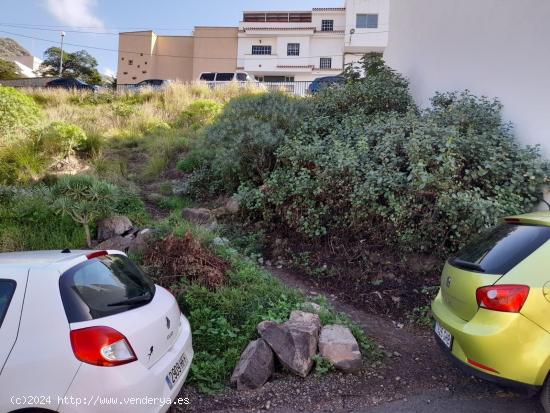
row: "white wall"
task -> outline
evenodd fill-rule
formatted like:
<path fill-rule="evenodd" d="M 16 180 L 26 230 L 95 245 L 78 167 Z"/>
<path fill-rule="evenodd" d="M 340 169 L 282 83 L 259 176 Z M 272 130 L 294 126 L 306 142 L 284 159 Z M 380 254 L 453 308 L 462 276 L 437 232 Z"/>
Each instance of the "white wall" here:
<path fill-rule="evenodd" d="M 346 47 L 351 49 L 356 48 L 359 50 L 365 48 L 369 48 L 373 50 L 382 50 L 387 45 L 390 22 L 390 0 L 346 0 L 346 25 L 345 34 L 346 32 L 345 43 Z M 356 28 L 356 18 L 357 14 L 378 14 L 378 28 L 374 29 Z M 396 0 L 403 2 L 410 2 L 415 0 Z M 350 35 L 352 29 L 356 30 L 354 34 Z"/>
<path fill-rule="evenodd" d="M 476 94 L 499 98 L 504 105 L 504 117 L 515 124 L 517 137 L 525 144 L 542 144 L 545 155 L 550 158 L 550 0 L 391 0 L 391 10 L 389 42 L 385 57 L 389 65 L 407 76 L 410 80 L 414 96 L 420 104 L 426 104 L 435 91 L 447 91 L 469 89 Z"/>

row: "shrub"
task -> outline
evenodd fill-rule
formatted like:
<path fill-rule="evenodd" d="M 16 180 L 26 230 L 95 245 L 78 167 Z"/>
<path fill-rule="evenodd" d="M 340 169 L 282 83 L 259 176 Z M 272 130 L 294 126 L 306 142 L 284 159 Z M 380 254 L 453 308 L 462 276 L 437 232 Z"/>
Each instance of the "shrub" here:
<path fill-rule="evenodd" d="M 465 92 L 435 96 L 432 108 L 422 112 L 379 114 L 366 123 L 364 116 L 353 112 L 344 118 L 339 126 L 324 134 L 299 135 L 283 144 L 277 153 L 279 163 L 262 188 L 242 185 L 241 195 L 249 209 L 268 223 L 277 223 L 308 240 L 328 235 L 347 240 L 368 239 L 414 251 L 426 251 L 443 255 L 455 250 L 474 234 L 495 223 L 501 216 L 529 211 L 538 200 L 542 184 L 547 181 L 549 169 L 547 163 L 542 161 L 537 148 L 522 148 L 514 139 L 510 126 L 502 122 L 500 114 L 501 106 L 497 101 L 477 97 Z"/>
<path fill-rule="evenodd" d="M 196 130 L 212 123 L 218 114 L 222 111 L 223 105 L 215 101 L 207 99 L 198 99 L 187 107 L 181 114 L 178 120 L 180 126 L 186 127 Z"/>
<path fill-rule="evenodd" d="M 85 233 L 87 246 L 91 248 L 91 234 L 90 227 L 96 219 L 114 212 L 116 199 L 118 194 L 118 190 L 115 186 L 90 176 L 82 175 L 80 176 L 65 176 L 59 179 L 51 188 L 51 193 L 52 209 L 58 214 L 62 216 L 66 215 L 71 217 L 75 222 L 79 223 L 83 226 Z"/>
<path fill-rule="evenodd" d="M 85 149 L 87 144 L 87 137 L 85 132 L 78 126 L 68 123 L 60 121 L 57 121 L 52 123 L 43 130 L 41 131 L 39 139 L 43 152 L 54 157 L 65 158 L 72 154 L 77 150 Z"/>
<path fill-rule="evenodd" d="M 193 193 L 203 195 L 211 195 L 220 192 L 234 192 L 241 182 L 249 182 L 260 186 L 276 165 L 275 151 L 290 133 L 299 127 L 307 107 L 305 101 L 279 93 L 264 94 L 237 98 L 228 103 L 216 122 L 206 129 L 203 141 L 197 145 L 203 154 L 207 154 L 202 165 L 190 182 L 190 188 Z"/>
<path fill-rule="evenodd" d="M 11 251 L 28 250 L 62 249 L 67 248 L 82 248 L 84 236 L 82 227 L 74 223 L 69 217 L 61 218 L 55 215 L 50 206 L 47 187 L 37 186 L 29 189 L 25 189 L 13 187 L 0 187 L 0 251 L 5 252 Z"/>
<path fill-rule="evenodd" d="M 4 146 L 15 139 L 27 136 L 29 132 L 35 128 L 40 120 L 41 112 L 39 106 L 35 103 L 33 99 L 11 87 L 5 87 L 0 85 L 0 146 Z"/>
<path fill-rule="evenodd" d="M 25 184 L 38 180 L 42 176 L 48 165 L 49 158 L 39 151 L 36 146 L 32 141 L 23 141 L 18 144 L 2 148 L 0 146 L 0 185 L 10 185 L 18 183 Z"/>

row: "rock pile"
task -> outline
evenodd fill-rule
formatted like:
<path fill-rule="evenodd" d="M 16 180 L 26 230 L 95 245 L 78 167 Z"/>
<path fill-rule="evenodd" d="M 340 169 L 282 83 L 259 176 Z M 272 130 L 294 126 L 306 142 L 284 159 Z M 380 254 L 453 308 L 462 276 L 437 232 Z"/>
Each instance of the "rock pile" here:
<path fill-rule="evenodd" d="M 281 323 L 277 323 L 273 321 L 264 321 L 258 324 L 257 328 L 261 338 L 250 343 L 242 354 L 240 360 L 234 370 L 231 381 L 239 390 L 249 390 L 261 387 L 268 381 L 274 372 L 274 357 L 287 369 L 298 376 L 305 377 L 311 372 L 314 364 L 314 357 L 318 354 L 326 359 L 337 369 L 347 372 L 353 372 L 362 368 L 362 358 L 357 341 L 347 327 L 340 325 L 329 325 L 322 327 L 319 315 L 310 312 L 292 311 L 288 321 Z"/>
<path fill-rule="evenodd" d="M 132 254 L 141 255 L 146 251 L 153 238 L 153 232 L 149 229 L 141 229 L 134 227 L 130 219 L 124 216 L 114 216 L 103 220 L 98 223 L 97 236 L 97 244 L 95 248 L 101 250 L 116 250 Z"/>

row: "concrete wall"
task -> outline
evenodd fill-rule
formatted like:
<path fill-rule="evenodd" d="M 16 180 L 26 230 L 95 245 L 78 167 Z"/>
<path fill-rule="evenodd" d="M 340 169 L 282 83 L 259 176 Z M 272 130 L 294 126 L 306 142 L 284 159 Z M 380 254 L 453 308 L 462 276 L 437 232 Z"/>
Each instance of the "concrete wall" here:
<path fill-rule="evenodd" d="M 119 50 L 117 78 L 119 84 L 135 84 L 148 79 L 166 79 L 186 82 L 198 79 L 201 72 L 214 71 L 235 72 L 237 63 L 237 28 L 200 27 L 195 29 L 194 36 L 157 36 L 153 31 L 120 33 L 119 38 Z"/>
<path fill-rule="evenodd" d="M 196 27 L 194 33 L 194 51 L 193 80 L 198 80 L 202 72 L 235 72 L 237 65 L 238 29 L 235 27 L 224 28 L 216 27 Z"/>
<path fill-rule="evenodd" d="M 389 42 L 385 57 L 390 66 L 404 74 L 410 79 L 413 93 L 419 104 L 426 104 L 435 91 L 447 91 L 469 89 L 476 94 L 499 98 L 504 105 L 504 117 L 515 124 L 517 137 L 525 144 L 542 144 L 545 155 L 550 156 L 550 38 L 550 0 L 392 0 Z"/>

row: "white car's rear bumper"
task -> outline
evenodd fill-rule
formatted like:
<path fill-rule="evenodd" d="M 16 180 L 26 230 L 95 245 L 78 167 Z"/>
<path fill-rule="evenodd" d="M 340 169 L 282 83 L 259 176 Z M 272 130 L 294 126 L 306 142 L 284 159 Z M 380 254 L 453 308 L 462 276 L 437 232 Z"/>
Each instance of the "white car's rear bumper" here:
<path fill-rule="evenodd" d="M 169 351 L 150 368 L 145 367 L 139 360 L 130 364 L 114 367 L 98 367 L 83 363 L 79 369 L 66 395 L 59 405 L 59 412 L 67 413 L 88 412 L 150 412 L 159 413 L 166 412 L 172 404 L 181 405 L 188 403 L 183 395 L 179 399 L 179 393 L 187 377 L 193 357 L 191 330 L 188 322 L 182 315 L 180 336 Z M 183 372 L 171 390 L 166 381 L 166 376 L 184 353 L 188 361 Z"/>

